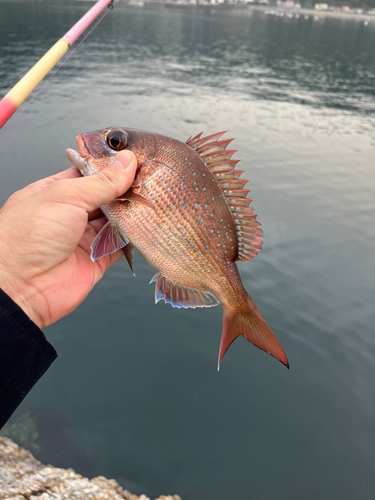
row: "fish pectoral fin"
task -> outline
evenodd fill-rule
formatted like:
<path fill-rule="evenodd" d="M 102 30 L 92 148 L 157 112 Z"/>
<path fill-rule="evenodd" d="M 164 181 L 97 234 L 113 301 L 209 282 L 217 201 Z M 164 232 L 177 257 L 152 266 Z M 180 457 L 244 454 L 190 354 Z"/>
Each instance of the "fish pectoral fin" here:
<path fill-rule="evenodd" d="M 114 226 L 109 222 L 107 222 L 97 235 L 91 245 L 91 260 L 94 261 L 106 255 L 108 255 L 126 246 L 129 242 L 125 236 L 121 234 L 118 228 Z"/>
<path fill-rule="evenodd" d="M 158 273 L 151 279 L 150 283 L 156 282 L 155 291 L 155 303 L 156 303 L 163 299 L 166 302 L 177 308 L 186 308 L 209 307 L 215 306 L 220 303 L 212 293 L 180 285 L 174 284 L 159 273 Z"/>
<path fill-rule="evenodd" d="M 130 189 L 125 193 L 125 194 L 115 199 L 115 201 L 129 201 L 141 204 L 149 208 L 155 209 L 153 203 L 142 196 L 135 193 Z"/>
<path fill-rule="evenodd" d="M 136 276 L 134 271 L 133 268 L 133 251 L 134 247 L 130 242 L 123 248 L 123 252 L 126 259 L 134 276 Z"/>

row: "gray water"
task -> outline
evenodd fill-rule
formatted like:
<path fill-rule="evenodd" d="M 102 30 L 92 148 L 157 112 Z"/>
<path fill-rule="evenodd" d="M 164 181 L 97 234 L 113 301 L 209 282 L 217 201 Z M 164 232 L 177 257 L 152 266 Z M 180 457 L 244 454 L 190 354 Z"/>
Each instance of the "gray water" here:
<path fill-rule="evenodd" d="M 222 309 L 176 310 L 165 304 L 154 305 L 153 286 L 147 285 L 154 272 L 138 254 L 135 260 L 136 279 L 132 276 L 124 259 L 112 268 L 76 312 L 44 331 L 60 356 L 20 406 L 13 421 L 28 412 L 37 420 L 40 436 L 36 456 L 57 466 L 72 466 L 82 474 L 111 476 L 133 491 L 150 495 L 179 493 L 184 500 L 258 500 L 373 499 L 375 494 L 375 314 L 374 310 L 375 274 L 375 187 L 374 162 L 375 138 L 375 24 L 348 19 L 279 18 L 255 11 L 225 12 L 170 11 L 160 6 L 132 7 L 117 5 L 27 109 L 0 139 L 0 201 L 30 182 L 70 167 L 64 149 L 75 146 L 75 135 L 114 124 L 156 131 L 184 140 L 202 131 L 208 134 L 229 129 L 250 186 L 254 206 L 264 232 L 264 247 L 256 259 L 239 265 L 243 281 L 288 355 L 290 370 L 240 338 L 229 348 L 218 374 L 216 368 L 222 321 Z M 0 7 L 0 92 L 5 93 L 54 42 L 90 7 L 87 2 L 1 2 Z"/>

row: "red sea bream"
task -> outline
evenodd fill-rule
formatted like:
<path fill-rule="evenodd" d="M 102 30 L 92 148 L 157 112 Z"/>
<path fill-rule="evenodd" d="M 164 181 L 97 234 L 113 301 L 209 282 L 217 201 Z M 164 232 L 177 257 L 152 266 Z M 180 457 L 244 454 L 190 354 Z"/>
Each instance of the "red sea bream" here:
<path fill-rule="evenodd" d="M 249 191 L 244 187 L 247 181 L 240 178 L 242 171 L 234 169 L 239 160 L 230 159 L 237 150 L 226 150 L 231 140 L 220 140 L 224 132 L 201 138 L 201 134 L 182 142 L 159 134 L 119 127 L 110 127 L 103 130 L 83 134 L 77 137 L 78 152 L 68 148 L 67 154 L 70 161 L 77 166 L 83 175 L 90 175 L 110 165 L 120 150 L 129 149 L 135 153 L 138 163 L 137 174 L 131 189 L 118 199 L 100 208 L 109 220 L 92 244 L 92 260 L 97 259 L 122 247 L 129 263 L 132 268 L 132 251 L 135 247 L 157 272 L 152 281 L 156 282 L 155 301 L 163 300 L 178 308 L 212 307 L 221 302 L 223 307 L 223 329 L 219 355 L 219 365 L 230 344 L 240 335 L 261 349 L 269 353 L 288 367 L 286 355 L 252 299 L 243 286 L 235 261 L 250 261 L 262 247 L 262 231 L 247 197 Z"/>

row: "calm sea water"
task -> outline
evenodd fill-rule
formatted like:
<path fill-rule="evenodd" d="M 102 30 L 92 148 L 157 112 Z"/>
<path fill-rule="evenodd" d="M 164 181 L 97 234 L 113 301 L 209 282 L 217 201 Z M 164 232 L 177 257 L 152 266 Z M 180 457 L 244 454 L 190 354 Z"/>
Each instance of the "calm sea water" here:
<path fill-rule="evenodd" d="M 223 13 L 167 10 L 157 6 L 131 7 L 120 4 L 110 13 L 0 140 L 0 198 L 3 203 L 12 192 L 37 179 L 70 167 L 64 149 L 75 146 L 75 135 L 113 124 L 155 131 L 183 140 L 203 130 L 206 134 L 229 129 L 252 192 L 253 204 L 264 231 L 264 248 L 254 260 L 239 265 L 244 283 L 288 354 L 291 370 L 239 338 L 226 354 L 219 374 L 216 367 L 222 320 L 221 307 L 210 310 L 173 310 L 169 305 L 153 303 L 152 269 L 137 255 L 135 279 L 124 261 L 118 263 L 73 314 L 44 331 L 60 357 L 24 401 L 13 419 L 25 421 L 20 443 L 35 425 L 39 434 L 28 438 L 35 456 L 58 466 L 72 466 L 82 474 L 111 476 L 133 491 L 152 496 L 178 492 L 184 500 L 259 500 L 374 499 L 375 486 L 375 258 L 375 172 L 375 25 L 349 19 L 280 18 L 253 11 Z M 0 7 L 0 91 L 4 94 L 54 42 L 90 7 L 86 2 L 1 2 Z"/>

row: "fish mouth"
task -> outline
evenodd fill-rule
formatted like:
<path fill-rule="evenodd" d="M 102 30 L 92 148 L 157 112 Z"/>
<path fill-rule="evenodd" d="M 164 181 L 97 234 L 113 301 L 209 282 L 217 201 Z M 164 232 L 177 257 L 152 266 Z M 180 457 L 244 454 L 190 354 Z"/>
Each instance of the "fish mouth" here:
<path fill-rule="evenodd" d="M 77 167 L 83 176 L 93 175 L 97 171 L 89 164 L 90 154 L 85 143 L 84 139 L 81 135 L 76 137 L 77 147 L 78 145 L 78 151 L 69 148 L 65 151 L 69 160 L 73 165 Z"/>

